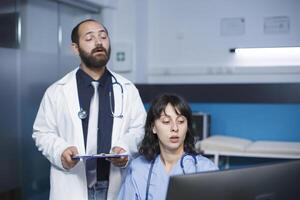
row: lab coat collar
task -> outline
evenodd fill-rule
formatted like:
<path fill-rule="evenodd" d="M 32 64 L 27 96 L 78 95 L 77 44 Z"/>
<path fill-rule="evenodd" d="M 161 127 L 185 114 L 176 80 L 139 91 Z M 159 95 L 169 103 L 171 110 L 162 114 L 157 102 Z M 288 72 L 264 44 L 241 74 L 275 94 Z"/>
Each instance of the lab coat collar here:
<path fill-rule="evenodd" d="M 63 85 L 63 90 L 65 97 L 66 102 L 69 109 L 71 118 L 72 118 L 73 124 L 75 126 L 74 131 L 76 131 L 75 135 L 79 138 L 80 143 L 78 143 L 78 150 L 80 154 L 85 154 L 84 140 L 83 135 L 82 123 L 80 118 L 78 117 L 78 113 L 80 110 L 80 105 L 78 95 L 77 83 L 76 78 L 76 73 L 79 68 L 76 68 L 76 69 L 67 74 L 67 75 L 57 82 L 62 85 Z"/>

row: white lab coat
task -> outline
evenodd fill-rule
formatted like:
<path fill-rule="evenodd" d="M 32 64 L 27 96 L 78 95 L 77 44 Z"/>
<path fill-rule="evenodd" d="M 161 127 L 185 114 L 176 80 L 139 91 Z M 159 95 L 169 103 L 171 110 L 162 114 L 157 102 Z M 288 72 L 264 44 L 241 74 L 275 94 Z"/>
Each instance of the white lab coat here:
<path fill-rule="evenodd" d="M 77 200 L 88 200 L 85 170 L 85 166 L 82 161 L 78 162 L 76 166 L 68 171 L 64 169 L 61 162 L 61 154 L 68 146 L 76 146 L 80 154 L 85 154 L 83 132 L 81 119 L 77 116 L 80 109 L 77 86 L 76 77 L 77 68 L 50 86 L 46 91 L 43 98 L 33 126 L 33 137 L 39 150 L 51 162 L 50 177 L 50 200 L 64 200 L 68 199 Z M 134 85 L 129 81 L 117 74 L 112 73 L 122 86 L 124 91 L 123 114 L 124 118 L 114 118 L 112 136 L 112 147 L 119 146 L 125 149 L 130 155 L 134 155 L 137 151 L 137 145 L 142 140 L 144 133 L 144 126 L 146 114 L 144 107 L 139 95 L 138 91 Z M 114 199 L 117 197 L 121 182 L 121 169 L 111 165 L 110 170 L 108 199 Z M 120 90 L 117 90 L 114 94 L 115 106 L 122 106 L 121 105 L 122 100 Z M 115 110 L 119 110 L 115 107 Z"/>

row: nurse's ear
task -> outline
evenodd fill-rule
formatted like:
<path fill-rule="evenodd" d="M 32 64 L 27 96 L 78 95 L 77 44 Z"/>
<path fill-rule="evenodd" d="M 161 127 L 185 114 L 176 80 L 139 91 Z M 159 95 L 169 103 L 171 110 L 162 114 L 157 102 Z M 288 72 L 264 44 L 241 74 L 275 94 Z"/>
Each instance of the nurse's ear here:
<path fill-rule="evenodd" d="M 152 130 L 153 134 L 157 134 L 157 131 L 155 126 L 153 124 Z"/>

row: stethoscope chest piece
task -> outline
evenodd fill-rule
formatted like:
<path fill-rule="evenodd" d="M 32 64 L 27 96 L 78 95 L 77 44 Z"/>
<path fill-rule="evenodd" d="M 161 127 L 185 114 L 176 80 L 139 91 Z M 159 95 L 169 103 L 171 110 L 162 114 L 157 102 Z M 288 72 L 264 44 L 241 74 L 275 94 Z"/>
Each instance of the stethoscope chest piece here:
<path fill-rule="evenodd" d="M 87 111 L 86 111 L 81 108 L 79 112 L 78 111 L 78 116 L 80 119 L 84 119 L 87 118 Z"/>

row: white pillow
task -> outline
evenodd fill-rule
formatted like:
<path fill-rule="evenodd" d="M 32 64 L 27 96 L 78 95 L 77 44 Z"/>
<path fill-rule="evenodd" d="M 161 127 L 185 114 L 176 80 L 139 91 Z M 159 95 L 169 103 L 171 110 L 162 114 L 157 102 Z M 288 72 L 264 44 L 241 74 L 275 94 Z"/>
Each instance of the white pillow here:
<path fill-rule="evenodd" d="M 291 154 L 300 155 L 300 142 L 289 142 L 271 141 L 258 141 L 256 142 L 255 142 L 247 148 L 247 152 L 260 153 L 281 154 Z"/>
<path fill-rule="evenodd" d="M 216 135 L 207 138 L 201 141 L 200 140 L 200 145 L 198 147 L 200 150 L 205 151 L 218 151 L 222 152 L 226 151 L 243 152 L 244 152 L 249 145 L 252 144 L 252 141 L 247 139 L 243 139 L 236 137 L 227 136 L 221 135 Z"/>

